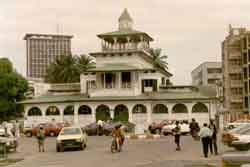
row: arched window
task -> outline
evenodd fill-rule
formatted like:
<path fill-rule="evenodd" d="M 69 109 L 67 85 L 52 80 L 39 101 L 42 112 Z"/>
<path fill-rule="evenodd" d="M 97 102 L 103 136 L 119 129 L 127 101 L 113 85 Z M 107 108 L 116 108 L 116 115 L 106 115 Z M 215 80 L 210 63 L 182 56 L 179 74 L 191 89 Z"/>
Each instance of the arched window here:
<path fill-rule="evenodd" d="M 188 109 L 187 109 L 186 105 L 179 103 L 180 104 L 176 104 L 173 108 L 172 110 L 173 112 L 174 113 L 188 113 Z"/>
<path fill-rule="evenodd" d="M 128 109 L 125 105 L 121 104 L 119 105 L 117 105 L 114 110 L 114 121 L 128 122 L 129 115 L 128 110 Z"/>
<path fill-rule="evenodd" d="M 196 103 L 192 108 L 192 112 L 195 113 L 208 113 L 208 109 L 206 105 L 200 102 Z"/>
<path fill-rule="evenodd" d="M 81 115 L 86 115 L 91 114 L 91 108 L 90 107 L 86 105 L 82 105 L 82 107 L 81 105 L 78 111 L 78 114 Z"/>
<path fill-rule="evenodd" d="M 96 110 L 96 118 L 97 122 L 99 120 L 101 120 L 105 121 L 111 119 L 110 114 L 110 110 L 108 106 L 104 105 L 99 105 Z"/>
<path fill-rule="evenodd" d="M 147 108 L 143 105 L 142 104 L 138 104 L 134 106 L 133 111 L 132 109 L 133 114 L 137 114 L 138 112 L 138 114 L 142 113 L 146 113 L 147 112 Z"/>
<path fill-rule="evenodd" d="M 38 107 L 31 107 L 33 108 L 29 109 L 28 114 L 28 116 L 42 116 L 42 112 L 41 111 Z"/>
<path fill-rule="evenodd" d="M 46 115 L 48 116 L 49 115 L 60 115 L 60 113 L 59 109 L 55 106 L 49 106 L 46 111 Z"/>
<path fill-rule="evenodd" d="M 168 113 L 168 108 L 163 104 L 156 104 L 153 108 L 153 113 Z"/>
<path fill-rule="evenodd" d="M 64 109 L 64 115 L 74 115 L 74 106 L 72 105 L 68 106 Z"/>

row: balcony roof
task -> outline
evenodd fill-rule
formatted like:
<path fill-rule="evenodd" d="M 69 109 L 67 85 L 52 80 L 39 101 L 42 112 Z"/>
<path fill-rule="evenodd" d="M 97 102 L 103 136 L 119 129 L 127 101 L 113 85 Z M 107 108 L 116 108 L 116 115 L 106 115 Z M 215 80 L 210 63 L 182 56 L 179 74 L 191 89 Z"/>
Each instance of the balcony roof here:
<path fill-rule="evenodd" d="M 135 67 L 135 66 L 124 63 L 107 63 L 103 65 L 104 66 L 94 68 L 92 69 L 86 70 L 89 72 L 108 72 L 123 71 L 133 71 L 148 70 L 155 70 L 152 68 L 143 68 Z"/>

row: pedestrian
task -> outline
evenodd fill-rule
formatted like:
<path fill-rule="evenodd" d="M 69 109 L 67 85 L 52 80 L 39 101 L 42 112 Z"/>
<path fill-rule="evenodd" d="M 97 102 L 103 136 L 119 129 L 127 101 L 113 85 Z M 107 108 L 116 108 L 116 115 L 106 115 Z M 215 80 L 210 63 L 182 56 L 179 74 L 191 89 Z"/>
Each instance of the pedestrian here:
<path fill-rule="evenodd" d="M 199 125 L 193 117 L 192 120 L 189 126 L 190 130 L 190 133 L 193 138 L 193 139 L 198 140 L 198 133 L 200 129 Z"/>
<path fill-rule="evenodd" d="M 176 125 L 174 129 L 173 130 L 174 139 L 175 143 L 177 146 L 176 151 L 180 151 L 181 150 L 180 143 L 181 132 L 181 128 L 179 124 L 179 121 L 176 121 Z"/>
<path fill-rule="evenodd" d="M 208 156 L 208 150 L 210 138 L 212 136 L 212 132 L 211 129 L 209 129 L 207 124 L 205 122 L 199 133 L 200 138 L 201 138 L 203 150 L 204 156 L 206 159 Z"/>
<path fill-rule="evenodd" d="M 38 131 L 37 132 L 36 136 L 38 141 L 38 146 L 39 152 L 43 152 L 46 150 L 44 148 L 45 134 L 43 127 L 40 127 Z"/>
<path fill-rule="evenodd" d="M 215 125 L 213 120 L 210 120 L 210 123 L 209 128 L 210 128 L 212 132 L 212 136 L 211 136 L 209 145 L 211 154 L 215 153 L 215 155 L 218 155 L 217 139 L 217 130 L 218 132 L 216 125 Z"/>
<path fill-rule="evenodd" d="M 102 120 L 98 120 L 97 123 L 97 135 L 101 136 L 103 133 L 103 124 L 104 124 Z"/>

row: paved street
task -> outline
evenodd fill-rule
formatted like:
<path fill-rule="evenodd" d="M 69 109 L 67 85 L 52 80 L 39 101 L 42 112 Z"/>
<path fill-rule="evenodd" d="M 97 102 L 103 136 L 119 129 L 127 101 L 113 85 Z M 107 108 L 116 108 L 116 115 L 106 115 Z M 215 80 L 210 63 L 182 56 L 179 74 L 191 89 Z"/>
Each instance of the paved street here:
<path fill-rule="evenodd" d="M 88 137 L 88 147 L 83 151 L 68 151 L 61 153 L 57 153 L 55 148 L 55 138 L 46 138 L 46 145 L 47 148 L 45 153 L 41 153 L 37 152 L 37 145 L 35 138 L 23 138 L 17 153 L 11 154 L 10 157 L 24 157 L 24 160 L 12 166 L 13 167 L 61 167 L 78 166 L 97 167 L 101 166 L 108 167 L 158 167 L 162 166 L 167 167 L 181 167 L 188 164 L 207 163 L 214 164 L 219 162 L 220 156 L 212 156 L 208 159 L 203 158 L 201 152 L 201 147 L 200 142 L 194 141 L 188 136 L 182 137 L 182 151 L 180 152 L 175 151 L 175 146 L 173 143 L 173 137 L 170 136 L 158 139 L 127 140 L 123 151 L 124 152 L 112 154 L 109 149 L 111 141 L 111 137 Z"/>

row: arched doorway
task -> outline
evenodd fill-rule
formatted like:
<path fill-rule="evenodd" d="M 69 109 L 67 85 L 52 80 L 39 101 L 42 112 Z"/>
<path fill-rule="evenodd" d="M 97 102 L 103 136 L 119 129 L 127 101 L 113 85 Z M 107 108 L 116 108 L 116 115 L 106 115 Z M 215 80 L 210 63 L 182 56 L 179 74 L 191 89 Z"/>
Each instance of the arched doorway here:
<path fill-rule="evenodd" d="M 114 121 L 128 122 L 129 116 L 128 109 L 125 105 L 121 104 L 119 105 L 117 105 L 114 110 Z"/>
<path fill-rule="evenodd" d="M 30 108 L 27 114 L 29 116 L 42 116 L 42 110 L 41 112 L 40 108 L 36 107 L 32 107 L 31 110 Z"/>
<path fill-rule="evenodd" d="M 192 108 L 192 113 L 208 113 L 208 109 L 206 105 L 200 102 L 196 103 Z"/>
<path fill-rule="evenodd" d="M 162 104 L 157 104 L 155 105 L 154 105 L 152 113 L 152 121 L 155 122 L 160 123 L 161 121 L 169 119 L 168 118 L 168 107 L 167 109 L 166 105 Z"/>
<path fill-rule="evenodd" d="M 133 113 L 132 116 L 133 122 L 136 124 L 135 129 L 135 133 L 140 134 L 140 133 L 144 133 L 144 130 L 146 130 L 148 125 L 147 124 L 147 109 L 145 105 L 141 104 L 138 104 L 133 107 L 132 112 Z"/>
<path fill-rule="evenodd" d="M 188 113 L 188 109 L 187 109 L 186 105 L 182 104 L 183 103 L 179 103 L 175 105 L 174 106 L 172 110 L 173 113 Z"/>
<path fill-rule="evenodd" d="M 53 121 L 60 122 L 60 113 L 59 109 L 55 106 L 49 106 L 46 111 L 46 115 L 45 119 L 47 119 L 44 121 L 49 122 Z"/>
<path fill-rule="evenodd" d="M 73 124 L 74 120 L 74 106 L 72 105 L 68 105 L 70 106 L 65 107 L 63 114 L 63 121 L 65 122 L 69 122 L 67 123 Z"/>
<path fill-rule="evenodd" d="M 92 123 L 93 119 L 92 115 L 92 111 L 90 107 L 87 105 L 81 105 L 78 110 L 78 112 L 79 124 L 83 126 L 87 125 L 91 123 Z"/>
<path fill-rule="evenodd" d="M 108 106 L 104 105 L 99 105 L 96 109 L 96 121 L 101 120 L 106 121 L 111 119 L 110 112 L 110 110 Z"/>

